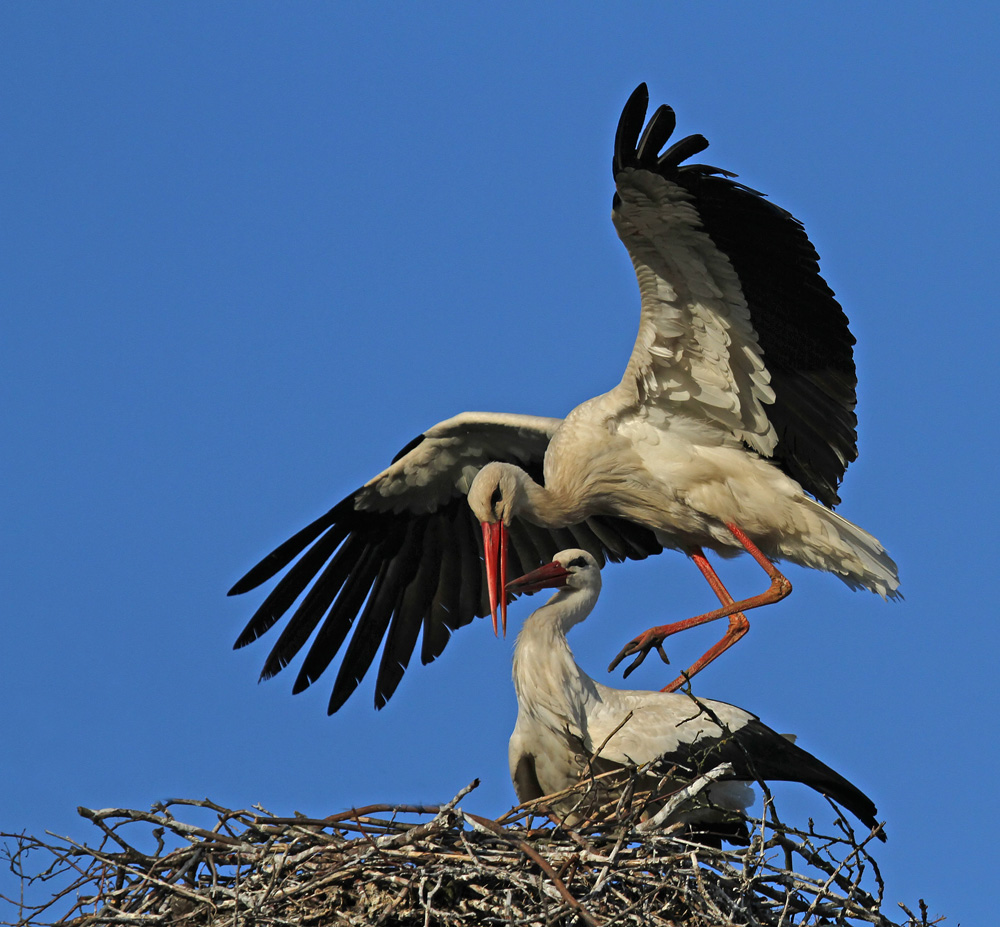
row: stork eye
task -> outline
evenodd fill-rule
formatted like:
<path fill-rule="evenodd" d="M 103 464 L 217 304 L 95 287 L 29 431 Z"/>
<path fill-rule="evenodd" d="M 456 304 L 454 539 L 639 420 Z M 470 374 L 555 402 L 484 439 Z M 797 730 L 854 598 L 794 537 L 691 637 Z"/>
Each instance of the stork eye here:
<path fill-rule="evenodd" d="M 587 561 L 582 557 L 577 557 L 568 564 L 567 565 L 568 568 L 581 567 L 587 567 Z"/>

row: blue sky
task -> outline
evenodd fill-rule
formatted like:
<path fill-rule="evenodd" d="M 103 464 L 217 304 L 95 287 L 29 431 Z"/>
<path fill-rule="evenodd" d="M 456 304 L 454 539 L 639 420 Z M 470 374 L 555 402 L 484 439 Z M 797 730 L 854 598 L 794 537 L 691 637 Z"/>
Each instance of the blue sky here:
<path fill-rule="evenodd" d="M 858 337 L 860 458 L 846 474 L 841 512 L 880 537 L 901 565 L 903 603 L 852 592 L 830 576 L 790 568 L 794 596 L 752 618 L 749 636 L 700 678 L 697 692 L 751 709 L 867 790 L 887 821 L 890 842 L 878 852 L 890 904 L 923 898 L 952 924 L 989 922 L 995 825 L 997 607 L 993 600 L 996 502 L 997 12 L 988 4 L 633 4 L 612 14 L 575 5 L 51 4 L 0 6 L 0 108 L 2 357 L 4 636 L 0 665 L 7 705 L 1 714 L 0 829 L 93 836 L 75 806 L 144 806 L 173 795 L 320 815 L 375 801 L 441 802 L 479 776 L 483 780 L 464 806 L 492 816 L 512 804 L 505 748 L 515 715 L 507 642 L 494 640 L 485 621 L 461 630 L 435 665 L 413 665 L 387 709 L 374 711 L 370 679 L 334 718 L 324 715 L 331 679 L 293 698 L 291 672 L 257 686 L 269 639 L 234 654 L 230 646 L 260 598 L 226 599 L 225 590 L 263 554 L 372 475 L 420 430 L 465 408 L 558 415 L 617 382 L 634 339 L 638 297 L 629 262 L 610 225 L 611 143 L 620 108 L 637 82 L 677 110 L 679 133 L 704 133 L 712 147 L 699 159 L 732 170 L 803 220 Z M 624 642 L 651 624 L 696 613 L 711 605 L 703 579 L 677 553 L 607 571 L 599 610 L 571 639 L 580 662 L 596 677 Z M 691 662 L 717 635 L 712 628 L 671 642 L 676 664 Z M 755 565 L 723 564 L 731 589 L 751 593 L 762 585 Z M 826 821 L 823 800 L 791 787 L 784 807 Z M 673 677 L 651 659 L 632 680 L 652 689 Z M 536 602 L 529 599 L 511 610 L 514 627 Z"/>

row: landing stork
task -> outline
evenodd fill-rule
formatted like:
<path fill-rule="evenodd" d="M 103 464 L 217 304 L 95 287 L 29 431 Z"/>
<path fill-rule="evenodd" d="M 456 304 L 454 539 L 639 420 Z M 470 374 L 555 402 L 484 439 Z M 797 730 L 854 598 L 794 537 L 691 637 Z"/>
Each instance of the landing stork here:
<path fill-rule="evenodd" d="M 292 689 L 301 692 L 323 673 L 348 639 L 328 707 L 335 712 L 354 691 L 384 641 L 375 688 L 376 708 L 394 693 L 422 632 L 421 659 L 427 664 L 441 653 L 452 631 L 490 612 L 504 621 L 503 583 L 571 546 L 588 550 L 598 561 L 642 559 L 669 546 L 688 554 L 707 578 L 723 607 L 640 635 L 618 657 L 637 653 L 639 661 L 669 633 L 709 620 L 729 616 L 727 635 L 687 672 L 695 673 L 747 630 L 743 610 L 784 596 L 790 587 L 771 561 L 780 558 L 834 573 L 850 586 L 894 597 L 898 586 L 896 567 L 875 538 L 831 511 L 844 470 L 856 456 L 854 343 L 841 308 L 819 274 L 817 256 L 799 221 L 720 169 L 682 162 L 708 145 L 702 136 L 688 136 L 659 154 L 674 127 L 673 111 L 662 105 L 643 130 L 648 94 L 641 84 L 623 110 L 615 142 L 613 220 L 636 268 L 642 300 L 638 337 L 621 384 L 576 408 L 564 420 L 511 414 L 465 412 L 428 429 L 400 451 L 388 467 L 272 552 L 232 587 L 230 595 L 248 592 L 288 568 L 235 642 L 244 647 L 291 613 L 263 668 L 264 679 L 286 666 L 316 632 Z M 704 556 L 706 548 L 725 556 L 748 550 L 772 579 L 766 593 L 735 602 Z"/>
<path fill-rule="evenodd" d="M 523 802 L 563 792 L 583 780 L 592 783 L 591 794 L 569 794 L 552 801 L 553 810 L 568 816 L 571 822 L 590 816 L 598 806 L 617 798 L 625 777 L 613 774 L 638 769 L 644 814 L 650 815 L 687 781 L 728 762 L 733 773 L 710 787 L 707 808 L 681 808 L 677 820 L 710 821 L 726 811 L 741 810 L 753 799 L 749 789 L 734 789 L 734 783 L 770 780 L 801 782 L 845 806 L 869 828 L 878 827 L 875 804 L 848 780 L 743 709 L 721 702 L 678 693 L 618 690 L 595 681 L 577 665 L 567 641 L 567 631 L 590 615 L 599 597 L 601 581 L 599 563 L 585 550 L 566 550 L 545 565 L 507 584 L 508 594 L 528 594 L 551 587 L 558 592 L 524 622 L 514 649 L 513 677 L 518 703 L 517 721 L 509 743 L 510 772 L 518 798 Z"/>

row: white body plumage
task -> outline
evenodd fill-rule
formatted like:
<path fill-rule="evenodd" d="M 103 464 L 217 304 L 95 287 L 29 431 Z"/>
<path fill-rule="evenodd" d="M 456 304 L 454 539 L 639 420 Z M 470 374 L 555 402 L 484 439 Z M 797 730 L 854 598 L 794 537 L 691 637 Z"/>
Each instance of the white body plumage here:
<path fill-rule="evenodd" d="M 532 592 L 545 587 L 558 587 L 556 594 L 526 620 L 515 645 L 512 674 L 518 703 L 517 721 L 509 743 L 509 769 L 519 799 L 525 801 L 564 791 L 597 770 L 648 768 L 647 783 L 674 770 L 661 785 L 665 793 L 649 806 L 650 812 L 687 779 L 727 761 L 733 765 L 735 780 L 711 784 L 706 801 L 694 807 L 683 806 L 669 821 L 713 820 L 728 811 L 745 809 L 754 799 L 748 781 L 770 779 L 801 781 L 843 802 L 868 825 L 874 826 L 875 806 L 855 786 L 784 736 L 763 725 L 755 715 L 730 704 L 685 694 L 613 689 L 594 680 L 578 666 L 568 644 L 566 632 L 589 615 L 599 597 L 601 582 L 599 567 L 591 554 L 581 550 L 561 551 L 552 562 L 508 584 L 511 592 Z M 579 794 L 557 801 L 556 808 L 578 818 Z"/>

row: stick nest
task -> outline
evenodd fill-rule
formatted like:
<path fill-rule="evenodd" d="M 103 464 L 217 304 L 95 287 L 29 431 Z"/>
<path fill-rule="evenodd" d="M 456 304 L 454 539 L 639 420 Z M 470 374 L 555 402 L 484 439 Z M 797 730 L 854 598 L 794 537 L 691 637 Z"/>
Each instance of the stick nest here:
<path fill-rule="evenodd" d="M 168 925 L 180 927 L 283 925 L 612 925 L 710 927 L 756 927 L 760 925 L 875 925 L 887 927 L 930 925 L 923 900 L 917 917 L 900 904 L 905 919 L 894 922 L 881 912 L 884 884 L 868 847 L 873 835 L 858 838 L 840 814 L 831 835 L 781 824 L 770 800 L 765 802 L 765 820 L 747 819 L 749 846 L 709 846 L 678 827 L 640 833 L 627 808 L 615 825 L 570 828 L 549 819 L 539 802 L 526 803 L 494 821 L 463 810 L 458 803 L 478 783 L 474 783 L 445 805 L 435 807 L 375 805 L 321 819 L 276 817 L 261 808 L 233 811 L 206 800 L 173 800 L 153 806 L 152 811 L 78 809 L 101 832 L 98 846 L 82 845 L 69 838 L 4 834 L 3 854 L 21 883 L 21 898 L 0 897 L 0 925 Z M 216 821 L 209 828 L 182 822 L 184 816 Z M 42 887 L 47 897 L 31 904 L 28 899 Z"/>

